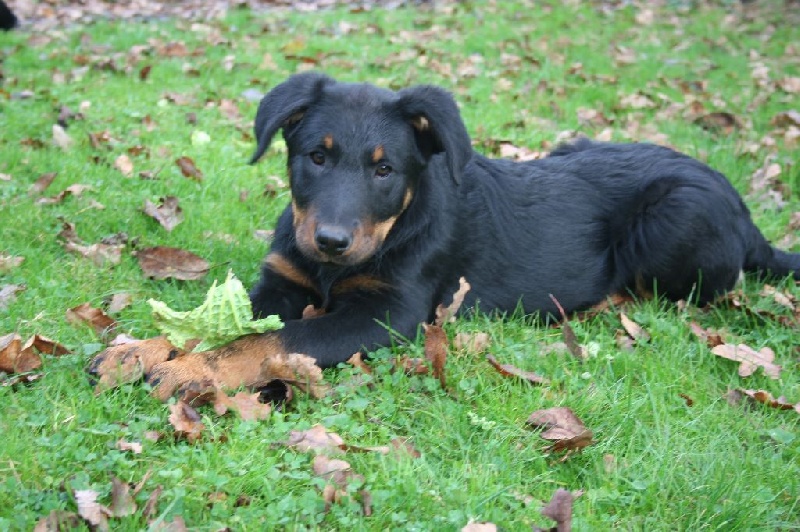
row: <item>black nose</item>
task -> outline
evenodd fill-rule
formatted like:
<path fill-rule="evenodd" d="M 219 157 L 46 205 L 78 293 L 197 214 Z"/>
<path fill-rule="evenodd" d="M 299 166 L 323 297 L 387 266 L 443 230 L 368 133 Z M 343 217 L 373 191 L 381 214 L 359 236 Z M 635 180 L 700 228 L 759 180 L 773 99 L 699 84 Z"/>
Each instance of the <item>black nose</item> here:
<path fill-rule="evenodd" d="M 315 233 L 315 241 L 319 250 L 329 255 L 341 255 L 349 248 L 352 242 L 352 237 L 350 232 L 341 227 L 337 226 L 319 225 Z"/>

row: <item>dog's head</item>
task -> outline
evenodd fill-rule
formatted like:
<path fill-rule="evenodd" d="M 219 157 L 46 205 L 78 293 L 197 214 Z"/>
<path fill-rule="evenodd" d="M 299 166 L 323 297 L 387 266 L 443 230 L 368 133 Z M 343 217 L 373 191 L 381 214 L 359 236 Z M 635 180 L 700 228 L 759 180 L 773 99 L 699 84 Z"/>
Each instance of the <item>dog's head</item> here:
<path fill-rule="evenodd" d="M 425 172 L 433 161 L 457 183 L 472 152 L 469 138 L 453 98 L 444 90 L 430 86 L 419 86 L 395 92 L 364 84 L 344 84 L 317 73 L 304 73 L 293 76 L 269 92 L 261 101 L 255 122 L 255 133 L 258 145 L 250 163 L 254 163 L 264 154 L 277 130 L 282 129 L 288 149 L 288 172 L 291 183 L 295 236 L 300 251 L 313 260 L 347 266 L 359 264 L 374 256 L 389 234 L 397 220 L 414 200 L 422 179 L 436 172 Z"/>

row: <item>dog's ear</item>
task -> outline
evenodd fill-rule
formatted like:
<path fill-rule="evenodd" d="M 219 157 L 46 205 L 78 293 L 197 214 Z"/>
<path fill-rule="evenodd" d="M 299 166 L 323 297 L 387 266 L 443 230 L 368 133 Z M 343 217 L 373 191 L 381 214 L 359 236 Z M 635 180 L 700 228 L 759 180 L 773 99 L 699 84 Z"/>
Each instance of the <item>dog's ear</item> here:
<path fill-rule="evenodd" d="M 413 126 L 417 143 L 426 158 L 436 153 L 444 152 L 449 172 L 458 185 L 464 168 L 472 155 L 472 149 L 470 139 L 460 115 L 457 105 L 450 93 L 438 87 L 424 85 L 398 91 L 398 105 L 404 119 Z"/>
<path fill-rule="evenodd" d="M 254 164 L 266 151 L 274 135 L 280 128 L 298 122 L 307 108 L 319 98 L 325 85 L 333 83 L 333 79 L 323 74 L 312 72 L 308 72 L 294 75 L 284 82 L 275 87 L 263 97 L 259 105 L 255 121 L 254 131 L 257 142 L 257 148 L 249 163 Z"/>

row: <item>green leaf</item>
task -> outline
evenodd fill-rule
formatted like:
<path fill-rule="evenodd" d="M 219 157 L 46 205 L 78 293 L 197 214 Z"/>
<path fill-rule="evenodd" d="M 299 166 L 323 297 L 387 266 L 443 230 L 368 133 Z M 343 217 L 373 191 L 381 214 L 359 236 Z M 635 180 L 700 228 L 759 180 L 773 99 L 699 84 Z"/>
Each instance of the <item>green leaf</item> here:
<path fill-rule="evenodd" d="M 216 280 L 208 291 L 205 301 L 201 306 L 189 311 L 175 311 L 162 302 L 152 299 L 148 301 L 152 309 L 156 326 L 176 346 L 183 347 L 188 340 L 197 339 L 203 340 L 195 347 L 194 351 L 206 351 L 225 344 L 244 335 L 283 328 L 283 323 L 277 315 L 272 315 L 260 320 L 252 320 L 252 310 L 250 300 L 241 282 L 229 271 L 225 282 L 217 286 Z"/>

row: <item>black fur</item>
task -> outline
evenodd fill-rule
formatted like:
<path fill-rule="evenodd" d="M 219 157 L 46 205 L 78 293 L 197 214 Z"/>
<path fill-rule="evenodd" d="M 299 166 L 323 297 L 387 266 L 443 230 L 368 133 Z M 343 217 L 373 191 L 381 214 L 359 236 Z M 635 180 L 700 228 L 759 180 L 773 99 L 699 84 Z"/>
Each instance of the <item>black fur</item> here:
<path fill-rule="evenodd" d="M 279 335 L 285 349 L 314 356 L 324 368 L 341 362 L 357 351 L 390 344 L 390 336 L 384 323 L 405 337 L 413 337 L 420 323 L 431 319 L 436 305 L 450 298 L 464 275 L 472 287 L 461 310 L 478 306 L 482 312 L 513 312 L 520 304 L 526 313 L 555 314 L 552 293 L 568 312 L 588 308 L 613 294 L 631 292 L 643 286 L 674 300 L 693 296 L 702 304 L 733 287 L 742 270 L 780 276 L 800 273 L 800 256 L 772 248 L 752 222 L 746 205 L 725 177 L 697 160 L 663 147 L 645 144 L 608 144 L 583 140 L 557 148 L 548 158 L 524 163 L 489 159 L 474 152 L 453 98 L 443 90 L 427 85 L 394 92 L 363 84 L 342 84 L 320 74 L 297 74 L 272 90 L 260 103 L 255 129 L 259 144 L 251 162 L 258 160 L 281 127 L 287 144 L 293 202 L 278 220 L 271 256 L 283 259 L 280 266 L 268 263 L 251 297 L 256 315 L 279 314 L 287 323 Z M 300 321 L 303 308 L 309 303 L 326 308 L 325 316 Z M 385 240 L 378 237 L 390 225 Z"/>
<path fill-rule="evenodd" d="M 18 19 L 6 4 L 3 0 L 0 0 L 0 30 L 10 30 L 18 26 Z"/>

